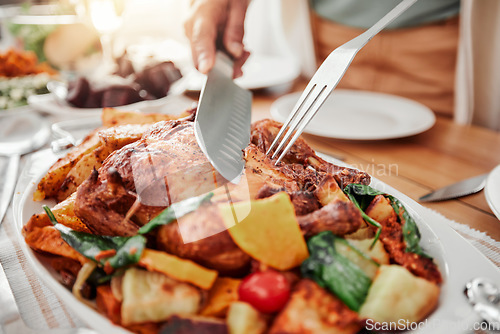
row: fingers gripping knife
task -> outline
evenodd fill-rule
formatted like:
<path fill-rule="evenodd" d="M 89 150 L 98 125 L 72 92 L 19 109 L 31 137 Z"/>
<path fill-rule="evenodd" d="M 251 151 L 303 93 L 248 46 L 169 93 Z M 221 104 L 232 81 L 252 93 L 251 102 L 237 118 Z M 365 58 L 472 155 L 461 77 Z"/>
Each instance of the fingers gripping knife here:
<path fill-rule="evenodd" d="M 252 98 L 251 92 L 238 86 L 232 81 L 233 69 L 233 64 L 229 57 L 222 53 L 218 53 L 214 67 L 209 73 L 205 84 L 202 89 L 195 121 L 195 133 L 198 144 L 208 159 L 214 167 L 225 179 L 234 183 L 238 182 L 242 173 L 245 163 L 243 159 L 243 151 L 250 142 L 251 108 Z"/>

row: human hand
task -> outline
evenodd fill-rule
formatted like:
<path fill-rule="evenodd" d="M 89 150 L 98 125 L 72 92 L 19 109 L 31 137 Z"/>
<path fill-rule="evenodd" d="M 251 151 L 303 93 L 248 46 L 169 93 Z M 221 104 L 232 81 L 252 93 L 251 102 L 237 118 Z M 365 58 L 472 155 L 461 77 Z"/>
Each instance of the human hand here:
<path fill-rule="evenodd" d="M 244 21 L 247 8 L 250 0 L 192 0 L 190 16 L 185 23 L 185 28 L 186 34 L 190 41 L 194 65 L 202 74 L 207 74 L 213 66 L 215 62 L 216 49 L 222 49 L 232 57 L 234 61 L 234 78 L 238 77 L 242 75 L 241 68 L 249 56 L 249 52 L 244 49 L 243 41 L 244 29 Z"/>

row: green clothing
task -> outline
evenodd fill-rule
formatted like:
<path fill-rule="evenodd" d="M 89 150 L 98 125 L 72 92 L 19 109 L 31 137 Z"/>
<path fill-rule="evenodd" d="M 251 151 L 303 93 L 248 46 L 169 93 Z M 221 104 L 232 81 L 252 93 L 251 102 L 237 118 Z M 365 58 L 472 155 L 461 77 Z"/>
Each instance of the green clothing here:
<path fill-rule="evenodd" d="M 400 0 L 310 0 L 313 9 L 321 16 L 337 23 L 353 27 L 362 28 L 369 28 L 400 2 Z M 388 29 L 411 27 L 439 21 L 456 16 L 459 12 L 460 0 L 419 0 L 404 13 L 389 25 Z"/>

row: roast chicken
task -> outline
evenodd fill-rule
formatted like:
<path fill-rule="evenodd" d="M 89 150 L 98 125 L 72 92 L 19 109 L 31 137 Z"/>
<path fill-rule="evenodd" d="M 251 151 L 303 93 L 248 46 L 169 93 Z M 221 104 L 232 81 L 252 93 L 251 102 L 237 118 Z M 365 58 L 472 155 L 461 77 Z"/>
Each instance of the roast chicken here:
<path fill-rule="evenodd" d="M 173 203 L 209 192 L 215 193 L 211 200 L 196 211 L 171 224 L 160 227 L 156 233 L 157 247 L 171 253 L 228 274 L 237 273 L 249 265 L 250 257 L 236 246 L 223 224 L 216 207 L 217 203 L 229 201 L 233 202 L 267 197 L 282 190 L 289 194 L 305 237 L 329 230 L 338 235 L 345 235 L 356 231 L 364 222 L 359 212 L 351 202 L 336 198 L 325 200 L 325 196 L 321 195 L 327 180 L 337 188 L 353 183 L 369 184 L 370 178 L 366 173 L 333 165 L 319 157 L 300 137 L 282 161 L 278 163 L 265 154 L 280 128 L 280 124 L 270 120 L 263 120 L 253 124 L 250 143 L 243 153 L 246 164 L 241 182 L 237 184 L 228 183 L 210 164 L 197 144 L 194 134 L 193 122 L 188 120 L 172 120 L 155 123 L 139 140 L 113 152 L 104 162 L 76 191 L 75 213 L 94 234 L 129 236 L 136 234 L 137 230 Z"/>

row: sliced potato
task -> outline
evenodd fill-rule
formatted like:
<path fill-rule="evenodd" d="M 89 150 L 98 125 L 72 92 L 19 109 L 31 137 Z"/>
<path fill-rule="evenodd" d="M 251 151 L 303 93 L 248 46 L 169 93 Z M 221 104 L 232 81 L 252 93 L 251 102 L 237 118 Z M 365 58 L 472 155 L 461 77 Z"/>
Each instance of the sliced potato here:
<path fill-rule="evenodd" d="M 124 111 L 113 108 L 104 108 L 101 116 L 103 125 L 107 127 L 126 124 L 142 124 L 155 123 L 161 121 L 169 120 L 173 120 L 189 116 L 189 112 L 184 112 L 178 115 L 171 115 L 158 113 L 154 113 L 146 114 L 141 112 L 133 111 Z"/>
<path fill-rule="evenodd" d="M 327 175 L 320 183 L 316 191 L 316 194 L 322 206 L 324 206 L 335 200 L 340 200 L 345 202 L 349 202 L 349 200 L 340 187 L 339 187 L 337 182 L 332 175 Z"/>
<path fill-rule="evenodd" d="M 74 214 L 74 209 L 76 194 L 72 195 L 63 201 L 57 204 L 51 209 L 57 221 L 62 224 L 76 231 L 89 233 L 90 232 L 86 225 Z M 46 213 L 40 213 L 32 216 L 28 222 L 24 225 L 23 230 L 23 236 L 37 228 L 47 226 L 53 226 L 49 219 Z"/>
<path fill-rule="evenodd" d="M 440 289 L 437 285 L 424 279 L 415 276 L 403 267 L 396 265 L 384 265 L 380 267 L 376 277 L 371 286 L 366 299 L 359 312 L 360 317 L 373 319 L 378 322 L 397 322 L 401 320 L 412 322 L 416 322 L 421 320 L 435 308 L 438 302 Z"/>
<path fill-rule="evenodd" d="M 121 321 L 125 325 L 148 322 L 155 322 L 164 321 L 174 314 L 179 315 L 185 315 L 194 314 L 198 312 L 201 300 L 201 294 L 199 290 L 188 284 L 176 281 L 160 273 L 143 270 L 132 267 L 125 272 L 122 283 L 122 293 L 123 299 L 121 309 Z"/>
<path fill-rule="evenodd" d="M 241 280 L 227 277 L 219 277 L 209 292 L 207 302 L 202 310 L 200 314 L 204 316 L 222 317 L 226 316 L 229 306 L 234 302 L 238 300 L 238 290 Z"/>
<path fill-rule="evenodd" d="M 373 238 L 372 239 L 356 240 L 348 240 L 351 244 L 357 248 L 377 262 L 377 263 L 381 265 L 390 263 L 390 258 L 384 247 L 383 243 L 379 239 L 372 248 Z"/>
<path fill-rule="evenodd" d="M 355 240 L 361 240 L 373 238 L 375 235 L 375 231 L 366 223 L 364 223 L 358 230 L 352 233 L 348 234 L 344 236 L 346 239 Z"/>
<path fill-rule="evenodd" d="M 83 142 L 68 153 L 68 154 L 61 158 L 55 163 L 50 168 L 46 175 L 41 179 L 33 196 L 33 200 L 38 201 L 48 198 L 58 198 L 58 194 L 61 190 L 61 187 L 68 173 L 82 157 L 91 152 L 101 145 L 97 132 L 96 130 L 86 137 Z"/>
<path fill-rule="evenodd" d="M 160 272 L 181 282 L 187 282 L 197 286 L 203 289 L 210 289 L 213 285 L 218 275 L 217 271 L 205 268 L 192 261 L 180 258 L 176 256 L 160 251 L 149 249 L 145 249 L 138 264 L 146 268 L 151 271 L 155 271 Z"/>
<path fill-rule="evenodd" d="M 385 250 L 381 241 L 378 239 L 373 248 L 370 249 L 373 239 L 367 239 L 365 240 L 347 240 L 355 249 L 352 248 L 348 245 L 342 242 L 336 242 L 335 246 L 337 251 L 348 259 L 353 263 L 359 266 L 370 279 L 374 278 L 379 267 L 380 261 L 384 264 L 389 264 L 389 257 Z"/>
<path fill-rule="evenodd" d="M 396 219 L 396 214 L 389 201 L 389 200 L 382 195 L 376 195 L 372 201 L 365 211 L 368 216 L 374 219 L 379 222 L 384 222 L 390 219 Z"/>
<path fill-rule="evenodd" d="M 62 183 L 59 191 L 55 196 L 58 201 L 62 201 L 75 192 L 78 186 L 90 176 L 91 172 L 95 169 L 97 170 L 102 164 L 102 163 L 111 152 L 106 147 L 100 146 L 94 150 L 82 156 L 80 160 L 69 170 Z"/>
<path fill-rule="evenodd" d="M 249 304 L 244 302 L 235 302 L 230 305 L 228 312 L 227 319 L 228 329 L 230 334 L 261 334 L 265 332 L 267 327 L 265 320 L 261 314 Z"/>
<path fill-rule="evenodd" d="M 255 259 L 279 270 L 288 270 L 298 266 L 309 256 L 308 249 L 295 215 L 294 208 L 287 193 L 281 192 L 269 197 L 258 200 L 248 201 L 219 205 L 219 209 L 224 222 L 234 242 L 246 253 Z"/>

